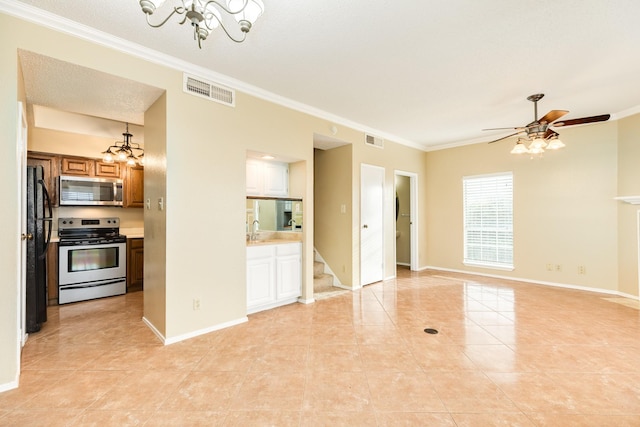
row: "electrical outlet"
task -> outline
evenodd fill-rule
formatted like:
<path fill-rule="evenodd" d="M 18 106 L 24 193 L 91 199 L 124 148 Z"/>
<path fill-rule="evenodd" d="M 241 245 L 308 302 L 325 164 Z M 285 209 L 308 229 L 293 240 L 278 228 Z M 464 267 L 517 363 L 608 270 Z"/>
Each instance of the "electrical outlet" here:
<path fill-rule="evenodd" d="M 553 271 L 554 269 L 554 265 L 550 263 L 546 264 L 546 267 L 547 271 Z"/>
<path fill-rule="evenodd" d="M 193 301 L 193 310 L 196 311 L 200 310 L 200 299 L 198 298 L 194 298 Z"/>
<path fill-rule="evenodd" d="M 586 267 L 583 265 L 579 265 L 578 268 L 578 274 L 582 274 L 582 275 L 586 274 Z"/>
<path fill-rule="evenodd" d="M 555 267 L 555 271 L 557 272 L 561 272 L 562 270 L 562 265 L 560 264 L 556 264 Z"/>

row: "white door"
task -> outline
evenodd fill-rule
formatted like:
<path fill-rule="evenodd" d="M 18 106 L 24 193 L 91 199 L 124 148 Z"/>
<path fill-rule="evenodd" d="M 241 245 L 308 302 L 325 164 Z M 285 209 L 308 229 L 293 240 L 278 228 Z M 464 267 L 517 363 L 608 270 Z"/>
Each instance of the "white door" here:
<path fill-rule="evenodd" d="M 22 239 L 20 243 L 20 289 L 19 293 L 20 321 L 20 332 L 21 344 L 23 347 L 27 339 L 26 328 L 26 266 L 27 252 L 26 235 L 27 231 L 26 210 L 26 165 L 27 143 L 27 120 L 25 111 L 22 102 L 18 102 L 18 151 L 20 155 L 19 177 L 18 181 L 20 190 L 20 195 L 21 199 L 19 209 L 19 214 Z"/>
<path fill-rule="evenodd" d="M 383 280 L 384 270 L 384 184 L 385 168 L 363 164 L 361 165 L 360 220 L 360 270 L 361 286 Z"/>

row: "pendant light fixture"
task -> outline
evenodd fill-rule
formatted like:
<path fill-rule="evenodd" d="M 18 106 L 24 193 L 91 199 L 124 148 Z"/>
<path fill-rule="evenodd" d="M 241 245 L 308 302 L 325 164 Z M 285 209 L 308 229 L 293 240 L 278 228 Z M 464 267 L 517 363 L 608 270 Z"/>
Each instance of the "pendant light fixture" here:
<path fill-rule="evenodd" d="M 194 38 L 198 43 L 198 47 L 201 48 L 201 42 L 205 40 L 213 30 L 220 27 L 232 41 L 239 43 L 243 42 L 255 21 L 264 13 L 264 3 L 260 0 L 171 0 L 175 3 L 179 3 L 163 20 L 155 24 L 151 22 L 150 17 L 156 10 L 162 6 L 165 0 L 140 0 L 139 3 L 142 10 L 145 14 L 148 25 L 154 28 L 161 27 L 175 14 L 184 16 L 178 23 L 183 24 L 189 20 L 194 30 Z M 238 28 L 230 32 L 227 26 L 233 21 L 222 16 L 232 16 L 235 20 Z"/>
<path fill-rule="evenodd" d="M 122 134 L 124 140 L 108 147 L 106 151 L 102 152 L 103 156 L 103 161 L 107 163 L 112 163 L 116 161 L 121 162 L 126 162 L 128 166 L 133 166 L 137 164 L 144 165 L 144 150 L 139 144 L 131 142 L 133 136 L 128 129 L 128 123 L 126 123 L 126 131 Z"/>

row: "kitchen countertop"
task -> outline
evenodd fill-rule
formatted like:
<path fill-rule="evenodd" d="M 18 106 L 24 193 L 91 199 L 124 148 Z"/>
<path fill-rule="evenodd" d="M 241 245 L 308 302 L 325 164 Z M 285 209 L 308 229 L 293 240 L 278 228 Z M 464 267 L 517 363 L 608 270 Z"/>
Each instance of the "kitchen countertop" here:
<path fill-rule="evenodd" d="M 282 232 L 262 231 L 258 233 L 258 240 L 250 240 L 247 234 L 246 246 L 275 245 L 273 244 L 301 243 L 302 239 L 302 233 L 296 232 Z"/>
<path fill-rule="evenodd" d="M 248 246 L 252 246 L 271 245 L 280 244 L 297 243 L 301 243 L 300 241 L 288 239 L 263 239 L 261 240 L 247 241 L 246 244 Z"/>
<path fill-rule="evenodd" d="M 124 235 L 128 238 L 144 238 L 144 228 L 120 228 L 120 234 Z"/>

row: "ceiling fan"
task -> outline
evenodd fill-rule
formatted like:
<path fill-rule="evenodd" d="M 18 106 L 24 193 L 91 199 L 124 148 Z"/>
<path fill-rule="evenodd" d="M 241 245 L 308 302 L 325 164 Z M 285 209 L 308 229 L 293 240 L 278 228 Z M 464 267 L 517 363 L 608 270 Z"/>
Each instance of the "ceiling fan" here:
<path fill-rule="evenodd" d="M 534 103 L 534 121 L 522 127 L 514 127 L 483 129 L 483 131 L 496 130 L 515 130 L 515 132 L 489 142 L 492 143 L 517 135 L 522 135 L 524 138 L 519 138 L 512 153 L 528 153 L 537 154 L 543 152 L 545 147 L 548 149 L 556 149 L 565 146 L 558 138 L 560 135 L 551 128 L 561 127 L 605 121 L 610 118 L 610 114 L 606 114 L 595 116 L 566 120 L 558 120 L 570 111 L 564 110 L 552 110 L 542 117 L 538 118 L 537 102 L 544 97 L 544 94 L 534 94 L 527 97 L 528 100 Z M 524 142 L 532 142 L 528 148 L 524 144 Z"/>

